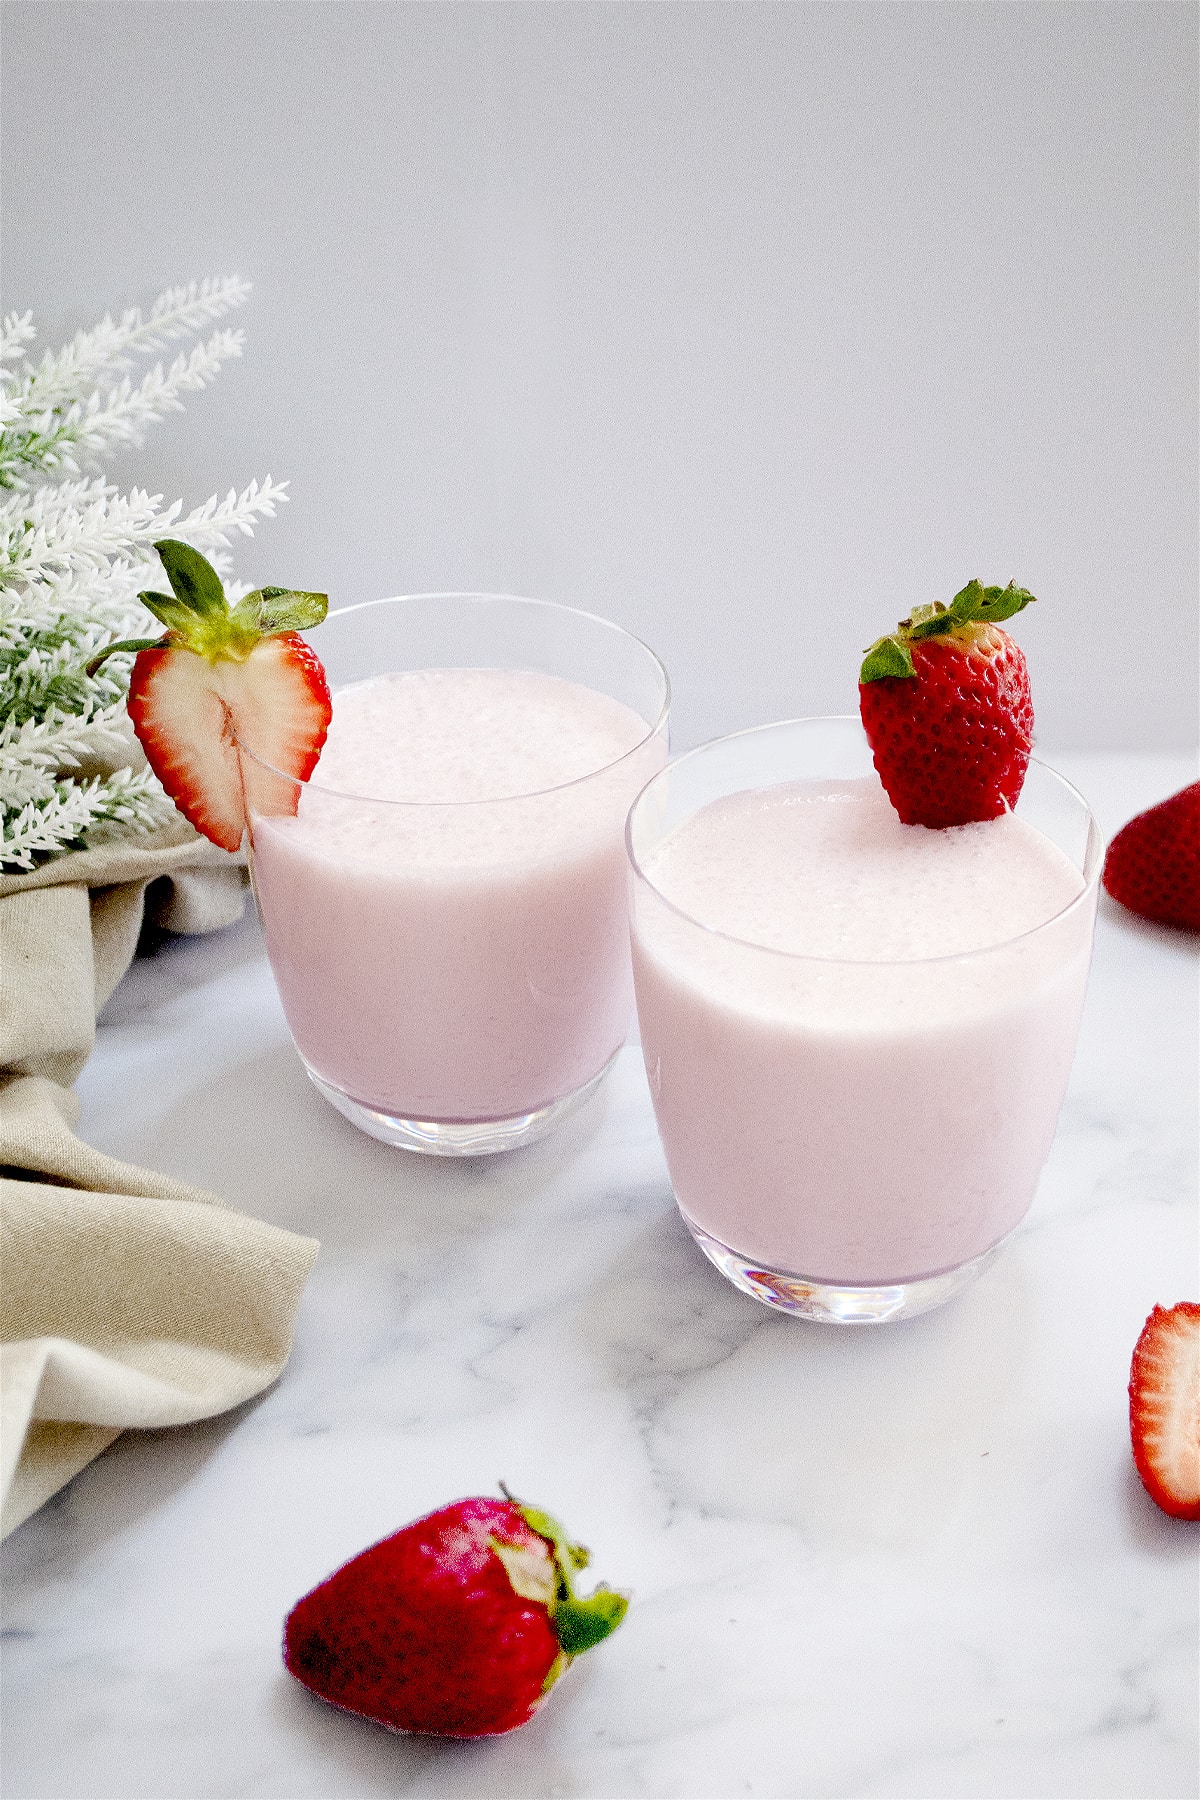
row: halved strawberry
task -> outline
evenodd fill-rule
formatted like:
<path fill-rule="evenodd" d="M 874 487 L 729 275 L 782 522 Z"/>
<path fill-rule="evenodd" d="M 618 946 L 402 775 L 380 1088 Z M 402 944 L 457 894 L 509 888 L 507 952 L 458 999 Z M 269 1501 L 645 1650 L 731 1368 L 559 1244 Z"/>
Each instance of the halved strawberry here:
<path fill-rule="evenodd" d="M 258 589 L 230 609 L 218 574 L 198 551 L 171 539 L 156 544 L 174 594 L 141 593 L 140 599 L 169 629 L 161 640 L 129 640 L 107 647 L 90 667 L 118 649 L 138 649 L 129 685 L 128 712 L 151 767 L 180 810 L 199 831 L 227 850 L 238 850 L 247 818 L 244 773 L 252 775 L 256 808 L 270 812 L 294 812 L 298 797 L 296 783 L 307 778 L 319 757 L 332 713 L 324 667 L 297 631 L 319 623 L 327 612 L 327 596 L 278 588 Z M 250 751 L 256 762 L 243 764 L 238 745 Z"/>
<path fill-rule="evenodd" d="M 1027 666 L 1021 649 L 999 624 L 1034 601 L 1034 595 L 1013 585 L 986 588 L 972 580 L 947 606 L 937 603 L 918 607 L 888 636 L 877 641 L 867 653 L 860 672 L 860 713 L 882 784 L 902 822 L 940 828 L 996 818 L 1014 806 L 1023 784 L 1033 740 L 1033 714 Z"/>
<path fill-rule="evenodd" d="M 1200 931 L 1200 782 L 1194 783 L 1130 820 L 1115 836 L 1107 851 L 1102 878 L 1106 891 L 1121 905 L 1147 919 L 1193 931 Z"/>
<path fill-rule="evenodd" d="M 1134 1352 L 1129 1385 L 1131 1439 L 1136 1466 L 1144 1486 L 1161 1509 L 1175 1517 L 1200 1520 L 1200 1304 L 1183 1302 L 1168 1310 L 1156 1305 L 1145 1323 Z"/>

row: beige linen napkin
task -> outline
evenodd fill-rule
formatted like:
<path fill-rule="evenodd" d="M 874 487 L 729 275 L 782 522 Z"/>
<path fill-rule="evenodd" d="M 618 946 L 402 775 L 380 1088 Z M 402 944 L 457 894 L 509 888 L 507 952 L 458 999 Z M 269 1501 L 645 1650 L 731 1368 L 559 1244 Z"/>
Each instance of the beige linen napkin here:
<path fill-rule="evenodd" d="M 147 885 L 163 876 L 170 881 L 154 908 L 156 923 L 185 933 L 214 929 L 239 917 L 245 901 L 244 872 L 179 819 L 153 834 L 62 857 L 29 874 L 0 877 L 0 1349 L 0 1536 L 14 1529 L 127 1427 L 158 1427 L 211 1417 L 255 1395 L 279 1375 L 289 1355 L 298 1300 L 318 1250 L 317 1243 L 236 1213 L 213 1195 L 101 1154 L 73 1135 L 79 1105 L 70 1088 L 93 1048 L 96 1016 L 133 958 L 144 915 Z"/>

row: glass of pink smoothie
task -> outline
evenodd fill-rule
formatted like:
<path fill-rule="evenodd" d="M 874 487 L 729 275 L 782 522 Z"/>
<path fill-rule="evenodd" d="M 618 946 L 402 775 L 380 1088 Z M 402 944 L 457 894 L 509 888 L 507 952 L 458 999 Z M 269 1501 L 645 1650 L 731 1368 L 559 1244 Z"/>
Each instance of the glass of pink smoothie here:
<path fill-rule="evenodd" d="M 635 803 L 627 826 L 635 987 L 646 1070 L 675 1195 L 690 1232 L 713 1263 L 742 1290 L 783 1311 L 831 1322 L 869 1322 L 913 1315 L 945 1300 L 981 1270 L 1027 1211 L 1054 1133 L 1075 1049 L 1090 959 L 1103 842 L 1085 801 L 1064 779 L 1034 760 L 1014 814 L 945 831 L 901 824 L 881 789 L 858 718 L 819 718 L 763 727 L 708 744 L 655 775 Z"/>
<path fill-rule="evenodd" d="M 348 1119 L 390 1144 L 445 1155 L 481 1154 L 529 1143 L 547 1131 L 597 1085 L 626 1037 L 633 1011 L 622 834 L 629 805 L 667 758 L 668 680 L 654 653 L 613 623 L 563 606 L 511 596 L 447 594 L 387 599 L 333 613 L 312 637 L 333 689 L 333 719 L 319 761 L 306 783 L 282 776 L 240 745 L 252 844 L 251 867 L 271 962 L 293 1039 L 315 1085 Z"/>

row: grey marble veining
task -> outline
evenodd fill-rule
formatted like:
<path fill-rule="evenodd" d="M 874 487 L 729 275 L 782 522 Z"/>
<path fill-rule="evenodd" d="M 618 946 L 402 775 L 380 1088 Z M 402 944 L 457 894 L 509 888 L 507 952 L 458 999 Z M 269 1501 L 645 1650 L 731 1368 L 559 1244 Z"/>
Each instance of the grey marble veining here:
<path fill-rule="evenodd" d="M 360 1136 L 312 1091 L 291 1048 L 253 920 L 213 940 L 171 944 L 133 969 L 111 1003 L 80 1091 L 90 1141 L 220 1190 L 234 1204 L 323 1239 L 290 1366 L 271 1394 L 225 1419 L 181 1431 L 126 1436 L 4 1546 L 3 1774 L 7 1800 L 281 1796 L 837 1796 L 1170 1797 L 1196 1794 L 1197 1530 L 1161 1516 L 1140 1489 L 1129 1456 L 1125 1388 L 1132 1345 L 1150 1306 L 1196 1295 L 1196 956 L 1187 939 L 1130 920 L 1104 902 L 1080 1049 L 1058 1135 L 1032 1212 L 1005 1254 L 957 1303 L 906 1324 L 848 1333 L 777 1318 L 725 1285 L 694 1248 L 674 1211 L 637 1049 L 626 1049 L 603 1092 L 553 1139 L 524 1153 L 459 1166 L 417 1159 Z M 534 1724 L 494 1743 L 454 1746 L 395 1737 L 321 1707 L 285 1676 L 277 1651 L 282 1617 L 301 1592 L 355 1551 L 452 1495 L 491 1489 L 498 1477 L 561 1515 L 594 1550 L 596 1573 L 636 1595 L 625 1626 L 574 1669 Z M 1180 759 L 1062 758 L 1109 828 L 1190 776 Z"/>

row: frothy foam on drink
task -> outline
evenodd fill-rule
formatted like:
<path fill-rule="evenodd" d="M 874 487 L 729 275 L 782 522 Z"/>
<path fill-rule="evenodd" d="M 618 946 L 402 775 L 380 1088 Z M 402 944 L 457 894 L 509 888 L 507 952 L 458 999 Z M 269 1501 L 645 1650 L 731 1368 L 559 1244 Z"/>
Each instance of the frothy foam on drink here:
<path fill-rule="evenodd" d="M 1055 917 L 1083 891 L 1082 877 L 1070 859 L 1042 834 L 1016 816 L 940 830 L 902 824 L 882 791 L 872 780 L 790 783 L 716 800 L 674 830 L 648 857 L 644 873 L 668 900 L 705 926 L 756 945 L 800 955 L 858 961 L 904 961 L 963 954 L 1013 939 Z"/>

